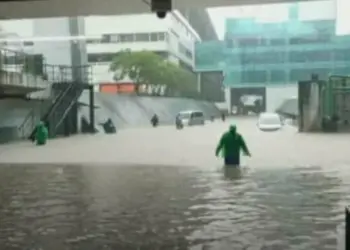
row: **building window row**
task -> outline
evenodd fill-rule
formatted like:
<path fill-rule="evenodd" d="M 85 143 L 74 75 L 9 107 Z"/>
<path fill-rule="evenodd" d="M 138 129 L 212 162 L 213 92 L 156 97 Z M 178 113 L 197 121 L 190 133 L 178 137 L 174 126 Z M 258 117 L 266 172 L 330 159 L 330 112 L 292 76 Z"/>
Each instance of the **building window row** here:
<path fill-rule="evenodd" d="M 295 63 L 308 63 L 323 62 L 350 61 L 350 50 L 346 49 L 342 49 L 330 50 L 324 49 L 326 50 L 304 51 L 295 51 L 287 52 L 279 51 L 273 52 L 251 53 L 239 53 L 238 55 L 234 55 L 228 58 L 228 63 L 234 65 L 244 65 L 267 64 Z"/>
<path fill-rule="evenodd" d="M 167 39 L 167 33 L 165 32 L 155 32 L 153 33 L 139 33 L 119 34 L 103 34 L 101 38 L 91 39 L 87 39 L 87 43 L 90 44 L 112 43 L 122 43 L 143 42 L 147 42 L 166 41 Z"/>
<path fill-rule="evenodd" d="M 229 48 L 249 48 L 256 47 L 273 46 L 294 45 L 298 45 L 321 44 L 326 44 L 331 42 L 331 35 L 325 34 L 323 34 L 318 36 L 302 37 L 293 37 L 288 39 L 278 38 L 273 38 L 269 39 L 265 38 L 230 38 L 226 39 L 226 47 Z"/>
<path fill-rule="evenodd" d="M 236 83 L 251 83 L 255 84 L 262 83 L 266 84 L 267 83 L 289 83 L 287 82 L 293 83 L 304 80 L 310 79 L 312 74 L 317 74 L 320 79 L 325 79 L 331 74 L 337 74 L 346 75 L 350 73 L 350 68 L 342 67 L 338 68 L 332 69 L 327 68 L 309 69 L 302 69 L 280 70 L 273 70 L 269 71 L 265 70 L 259 70 L 230 72 L 229 75 L 234 78 L 230 80 Z"/>
<path fill-rule="evenodd" d="M 88 62 L 91 63 L 108 63 L 112 62 L 114 57 L 118 55 L 118 53 L 89 53 L 88 56 Z M 161 51 L 159 52 L 153 52 L 165 59 L 167 59 L 169 54 L 167 53 L 169 52 Z"/>

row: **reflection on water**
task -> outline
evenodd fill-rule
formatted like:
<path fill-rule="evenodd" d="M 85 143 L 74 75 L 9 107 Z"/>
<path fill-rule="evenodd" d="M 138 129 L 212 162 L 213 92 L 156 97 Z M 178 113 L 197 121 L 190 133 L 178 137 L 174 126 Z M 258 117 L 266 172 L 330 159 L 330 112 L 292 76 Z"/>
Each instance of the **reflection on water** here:
<path fill-rule="evenodd" d="M 210 169 L 140 166 L 128 166 L 122 167 L 110 166 L 83 167 L 77 166 L 0 166 L 0 249 L 48 249 L 52 250 L 73 249 L 220 249 L 335 249 L 335 228 L 342 221 L 343 211 L 342 201 L 346 192 L 346 187 L 336 173 L 326 172 L 317 167 L 309 168 L 250 170 L 225 169 L 221 171 Z"/>

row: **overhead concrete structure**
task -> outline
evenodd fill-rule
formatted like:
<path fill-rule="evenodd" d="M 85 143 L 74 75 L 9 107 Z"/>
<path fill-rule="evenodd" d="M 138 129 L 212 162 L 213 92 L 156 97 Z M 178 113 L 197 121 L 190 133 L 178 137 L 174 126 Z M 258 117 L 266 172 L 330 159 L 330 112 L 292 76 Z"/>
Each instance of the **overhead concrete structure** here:
<path fill-rule="evenodd" d="M 112 15 L 136 13 L 143 13 L 150 12 L 150 0 L 68 0 L 17 0 L 13 1 L 0 2 L 0 19 L 7 19 L 36 18 L 45 17 L 76 16 L 99 15 Z M 189 0 L 173 0 L 173 9 L 194 8 L 201 8 L 227 6 L 240 5 L 275 3 L 292 2 L 292 0 Z M 312 0 L 304 0 L 307 1 L 314 1 Z"/>

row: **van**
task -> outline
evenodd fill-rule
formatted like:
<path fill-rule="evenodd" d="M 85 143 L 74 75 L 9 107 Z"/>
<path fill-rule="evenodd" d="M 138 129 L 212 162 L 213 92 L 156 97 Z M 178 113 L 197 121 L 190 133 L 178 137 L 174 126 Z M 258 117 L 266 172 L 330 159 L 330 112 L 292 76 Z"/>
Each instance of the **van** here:
<path fill-rule="evenodd" d="M 205 123 L 204 113 L 200 111 L 194 111 L 190 110 L 188 111 L 184 111 L 180 112 L 177 116 L 179 120 L 180 119 L 183 125 L 187 126 L 200 125 L 204 125 Z"/>

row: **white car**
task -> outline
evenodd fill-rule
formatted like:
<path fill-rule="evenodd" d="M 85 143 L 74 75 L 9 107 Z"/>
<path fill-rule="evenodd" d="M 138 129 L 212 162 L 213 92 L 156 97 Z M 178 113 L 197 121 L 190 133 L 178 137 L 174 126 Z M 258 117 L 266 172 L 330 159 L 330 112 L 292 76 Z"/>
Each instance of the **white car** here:
<path fill-rule="evenodd" d="M 283 122 L 281 118 L 278 114 L 274 113 L 261 113 L 259 117 L 257 125 L 260 130 L 265 131 L 276 131 L 282 128 L 283 126 Z"/>

